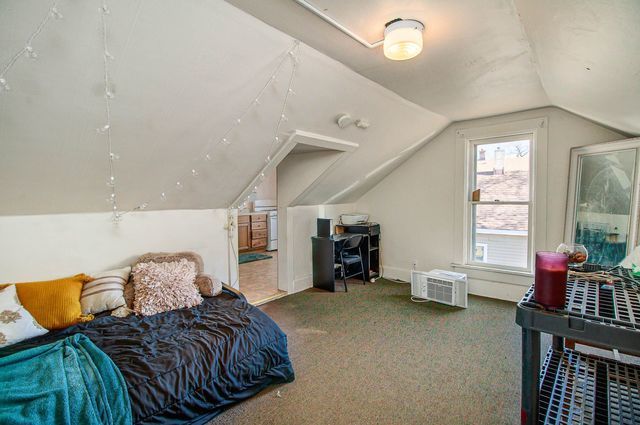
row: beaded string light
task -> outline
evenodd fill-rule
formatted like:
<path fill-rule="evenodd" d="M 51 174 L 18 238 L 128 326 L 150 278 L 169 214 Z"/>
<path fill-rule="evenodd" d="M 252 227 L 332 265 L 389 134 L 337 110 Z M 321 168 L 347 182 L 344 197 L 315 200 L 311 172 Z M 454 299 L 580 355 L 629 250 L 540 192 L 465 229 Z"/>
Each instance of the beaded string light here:
<path fill-rule="evenodd" d="M 299 40 L 295 40 L 293 48 L 289 50 L 288 54 L 292 60 L 292 68 L 285 97 L 281 109 L 279 118 L 273 135 L 269 152 L 271 153 L 275 150 L 282 140 L 280 134 L 282 125 L 287 119 L 286 113 L 287 107 L 290 97 L 295 94 L 293 87 L 296 69 L 298 64 L 298 59 L 296 55 L 299 44 Z M 265 172 L 271 161 L 271 155 L 269 154 L 265 159 L 265 165 L 258 175 L 253 181 L 258 184 L 262 183 L 265 177 Z M 243 199 L 239 203 L 230 207 L 241 209 L 246 207 L 247 203 L 250 199 L 250 195 Z M 257 186 L 254 186 L 254 193 L 257 189 Z"/>
<path fill-rule="evenodd" d="M 108 159 L 108 175 L 106 183 L 110 190 L 107 201 L 112 207 L 112 220 L 117 224 L 127 212 L 145 210 L 150 202 L 144 202 L 130 210 L 123 212 L 119 210 L 116 186 L 115 163 L 120 157 L 113 149 L 111 114 L 111 102 L 115 97 L 109 71 L 109 62 L 114 59 L 108 48 L 108 29 L 107 16 L 110 12 L 107 2 L 103 0 L 102 5 L 99 9 L 102 25 L 105 120 L 104 124 L 97 129 L 97 133 L 106 136 Z M 285 114 L 288 101 L 291 95 L 295 94 L 292 88 L 297 62 L 296 54 L 299 46 L 299 40 L 294 40 L 293 46 L 283 55 L 275 70 L 243 113 L 235 119 L 221 137 L 210 139 L 206 150 L 201 157 L 203 161 L 212 161 L 211 149 L 215 146 L 228 146 L 233 142 L 231 135 L 254 108 L 260 105 L 260 101 L 266 90 L 277 81 L 277 77 L 289 57 L 292 62 L 292 68 L 280 115 L 271 141 L 270 154 L 273 150 L 274 146 L 280 143 L 280 133 L 283 123 L 288 120 Z M 0 92 L 11 90 L 6 75 L 20 58 L 25 57 L 35 59 L 39 56 L 32 46 L 33 42 L 40 34 L 52 18 L 57 19 L 63 19 L 62 15 L 57 8 L 58 0 L 55 0 L 40 23 L 27 39 L 24 47 L 14 54 L 0 70 Z M 173 189 L 180 192 L 184 187 L 183 180 L 177 180 Z M 162 191 L 159 197 L 161 201 L 167 201 L 169 190 Z M 198 168 L 190 168 L 190 175 L 194 178 L 199 176 Z M 264 178 L 264 168 L 260 173 L 259 178 L 260 183 Z M 264 161 L 268 164 L 271 160 L 271 155 L 267 155 Z"/>
<path fill-rule="evenodd" d="M 114 162 L 120 158 L 113 150 L 111 115 L 111 102 L 115 96 L 113 92 L 109 69 L 109 62 L 115 58 L 110 53 L 108 47 L 108 31 L 107 16 L 111 12 L 105 0 L 103 0 L 102 4 L 99 10 L 102 25 L 103 57 L 104 98 L 105 106 L 105 123 L 97 129 L 97 133 L 105 135 L 108 155 L 108 176 L 106 184 L 111 189 L 107 201 L 112 206 L 112 220 L 117 223 L 123 215 L 119 212 L 116 185 L 115 166 Z M 143 204 L 136 209 L 143 209 L 147 206 Z"/>
<path fill-rule="evenodd" d="M 40 34 L 50 20 L 51 18 L 58 19 L 62 19 L 63 15 L 58 11 L 57 6 L 58 0 L 55 0 L 50 7 L 42 20 L 36 28 L 27 39 L 25 45 L 11 57 L 8 61 L 0 70 L 0 92 L 6 91 L 10 91 L 10 86 L 6 76 L 9 71 L 20 58 L 27 57 L 31 59 L 37 59 L 38 55 L 32 46 L 33 42 Z"/>
<path fill-rule="evenodd" d="M 292 68 L 288 83 L 288 85 L 272 141 L 270 152 L 275 144 L 279 143 L 279 133 L 286 118 L 285 111 L 290 97 L 295 93 L 292 89 L 297 62 L 297 58 L 296 54 L 299 46 L 299 41 L 295 40 L 291 48 L 283 55 L 276 68 L 260 90 L 241 115 L 233 121 L 229 127 L 218 137 L 211 137 L 199 160 L 201 166 L 213 159 L 212 149 L 217 146 L 230 146 L 233 142 L 231 136 L 244 121 L 244 119 L 253 109 L 261 104 L 261 99 L 265 92 L 272 84 L 276 82 L 279 74 L 288 59 L 292 60 Z M 196 165 L 189 168 L 189 173 L 185 173 L 178 178 L 173 186 L 162 191 L 159 195 L 159 200 L 163 202 L 169 199 L 170 194 L 175 191 L 183 191 L 185 183 L 189 178 L 197 178 L 200 174 Z M 114 216 L 116 222 L 129 212 L 143 210 L 148 207 L 151 201 L 147 201 L 137 206 L 130 211 L 120 212 L 116 210 L 117 212 Z M 270 162 L 272 156 L 268 155 L 265 159 L 266 163 Z M 260 172 L 260 181 L 264 180 L 264 172 Z"/>

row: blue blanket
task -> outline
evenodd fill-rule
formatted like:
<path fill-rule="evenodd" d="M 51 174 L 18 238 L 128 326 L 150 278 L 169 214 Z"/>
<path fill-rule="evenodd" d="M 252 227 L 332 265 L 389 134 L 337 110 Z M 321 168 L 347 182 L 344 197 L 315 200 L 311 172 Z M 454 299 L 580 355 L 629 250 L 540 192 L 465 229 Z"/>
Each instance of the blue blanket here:
<path fill-rule="evenodd" d="M 132 424 L 132 419 L 129 397 L 124 379 L 112 360 L 85 336 L 81 334 L 76 334 L 53 343 L 32 348 L 0 358 L 0 423 L 23 424 Z"/>

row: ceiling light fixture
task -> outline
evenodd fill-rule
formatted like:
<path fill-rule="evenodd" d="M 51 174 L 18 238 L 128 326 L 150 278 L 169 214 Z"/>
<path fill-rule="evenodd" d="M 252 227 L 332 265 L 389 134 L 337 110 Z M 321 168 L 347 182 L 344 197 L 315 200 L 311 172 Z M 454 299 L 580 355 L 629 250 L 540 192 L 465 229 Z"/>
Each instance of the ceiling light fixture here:
<path fill-rule="evenodd" d="M 423 45 L 423 36 L 424 26 L 420 21 L 409 19 L 396 19 L 389 22 L 385 25 L 383 49 L 386 57 L 392 60 L 405 60 L 410 59 L 418 55 L 422 51 Z"/>
<path fill-rule="evenodd" d="M 423 43 L 423 34 L 425 27 L 422 22 L 412 19 L 404 19 L 398 18 L 386 23 L 384 33 L 384 39 L 373 42 L 368 41 L 346 26 L 327 14 L 328 9 L 319 7 L 314 5 L 308 0 L 295 0 L 295 2 L 302 6 L 345 34 L 369 49 L 373 49 L 383 45 L 384 47 L 384 53 L 387 58 L 394 60 L 405 60 L 410 59 L 416 56 L 422 51 Z"/>

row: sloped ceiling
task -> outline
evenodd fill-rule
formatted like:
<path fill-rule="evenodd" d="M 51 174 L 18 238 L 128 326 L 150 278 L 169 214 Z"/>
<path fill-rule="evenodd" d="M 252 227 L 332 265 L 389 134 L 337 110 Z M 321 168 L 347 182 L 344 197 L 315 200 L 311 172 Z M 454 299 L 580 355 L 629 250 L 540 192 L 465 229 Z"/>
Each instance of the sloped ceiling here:
<path fill-rule="evenodd" d="M 298 69 L 282 135 L 298 129 L 359 143 L 360 148 L 344 157 L 343 163 L 298 201 L 303 204 L 346 202 L 356 200 L 451 122 L 553 104 L 630 134 L 640 134 L 640 2 L 632 0 L 609 2 L 582 0 L 456 0 L 311 0 L 318 6 L 372 42 L 381 38 L 385 21 L 398 17 L 419 19 L 426 24 L 424 53 L 410 61 L 396 62 L 384 59 L 380 48 L 368 50 L 291 0 L 168 1 L 108 0 L 112 11 L 108 18 L 114 98 L 112 112 L 114 150 L 122 157 L 116 164 L 118 199 L 123 210 L 148 201 L 150 209 L 227 207 L 260 171 L 272 148 L 272 135 L 286 89 L 291 63 L 287 62 L 279 79 L 231 137 L 232 145 L 210 148 L 253 99 L 295 37 L 301 40 Z M 64 19 L 51 21 L 32 45 L 40 56 L 35 62 L 22 57 L 6 76 L 13 89 L 0 95 L 0 214 L 30 214 L 108 210 L 106 143 L 95 130 L 105 123 L 99 1 L 58 0 Z M 8 0 L 0 2 L 0 70 L 36 27 L 50 4 L 39 0 Z M 343 112 L 371 121 L 370 129 L 338 129 L 334 119 Z M 174 189 L 178 179 L 186 186 L 181 192 Z M 203 153 L 210 152 L 212 160 L 203 164 Z M 190 176 L 191 168 L 198 168 L 198 178 Z M 167 201 L 160 202 L 160 192 L 168 193 Z"/>
<path fill-rule="evenodd" d="M 255 1 L 251 0 L 228 0 L 233 4 L 336 59 L 363 75 L 427 109 L 446 116 L 453 120 L 462 120 L 548 105 L 549 101 L 543 89 L 533 64 L 528 42 L 511 1 L 455 0 L 349 0 L 311 0 L 311 3 L 370 42 L 383 39 L 384 23 L 399 17 L 417 19 L 426 25 L 423 54 L 407 61 L 391 61 L 385 58 L 380 47 L 370 50 L 322 20 L 292 0 Z"/>
<path fill-rule="evenodd" d="M 597 1 L 577 0 L 516 0 L 516 5 L 535 54 L 542 83 L 552 104 L 630 134 L 640 135 L 640 0 Z"/>
<path fill-rule="evenodd" d="M 292 0 L 255 1 L 251 0 L 227 0 L 244 10 L 335 58 L 351 68 L 425 108 L 457 121 L 550 105 L 554 105 L 631 134 L 640 134 L 640 0 L 599 1 L 595 0 L 348 0 L 309 0 L 309 2 L 372 43 L 382 38 L 385 23 L 397 17 L 418 19 L 426 25 L 423 53 L 410 61 L 394 62 L 384 58 L 381 47 L 369 50 Z"/>
<path fill-rule="evenodd" d="M 223 1 L 146 1 L 110 0 L 109 49 L 115 58 L 110 64 L 115 96 L 112 105 L 113 150 L 121 157 L 115 164 L 118 199 L 123 211 L 147 201 L 150 209 L 227 207 L 259 172 L 271 150 L 273 133 L 287 86 L 291 65 L 288 60 L 275 85 L 267 90 L 258 107 L 245 117 L 237 132 L 231 134 L 232 145 L 209 148 L 209 140 L 217 140 L 251 102 L 273 72 L 281 55 L 291 47 L 293 39 Z M 32 45 L 39 54 L 38 60 L 20 59 L 6 76 L 13 89 L 0 93 L 0 214 L 24 214 L 108 211 L 107 152 L 105 137 L 95 131 L 105 120 L 100 16 L 97 1 L 59 0 L 58 7 L 65 19 L 51 21 Z M 360 144 L 347 163 L 307 195 L 306 202 L 319 205 L 338 193 L 342 199 L 350 197 L 348 188 L 376 169 L 377 173 L 358 188 L 371 187 L 391 170 L 381 165 L 441 130 L 450 120 L 416 105 L 345 67 L 340 63 L 303 44 L 299 51 L 299 65 L 294 81 L 295 94 L 287 108 L 282 137 L 296 128 L 342 139 Z M 39 0 L 0 1 L 0 65 L 21 48 L 50 5 Z M 343 111 L 372 122 L 367 131 L 351 127 L 341 131 L 334 122 L 337 115 Z M 203 153 L 210 152 L 212 161 L 203 162 Z M 185 184 L 182 191 L 175 190 L 176 180 Z M 160 192 L 167 192 L 167 201 L 160 201 Z M 199 176 L 191 176 L 190 169 L 197 168 Z"/>

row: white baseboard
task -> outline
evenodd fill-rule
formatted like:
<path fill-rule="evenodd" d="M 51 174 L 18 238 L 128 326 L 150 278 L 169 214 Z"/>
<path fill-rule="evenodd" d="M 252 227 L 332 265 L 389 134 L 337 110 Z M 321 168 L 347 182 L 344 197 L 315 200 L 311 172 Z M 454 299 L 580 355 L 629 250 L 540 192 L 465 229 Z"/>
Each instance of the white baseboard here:
<path fill-rule="evenodd" d="M 302 291 L 310 288 L 313 287 L 312 276 L 312 274 L 308 274 L 294 279 L 293 286 L 293 291 L 290 293 L 294 293 Z"/>
<path fill-rule="evenodd" d="M 383 274 L 385 278 L 396 279 L 408 282 L 410 282 L 411 274 L 411 270 L 407 269 L 383 265 Z"/>
<path fill-rule="evenodd" d="M 485 280 L 475 279 L 468 277 L 469 289 L 469 293 L 474 295 L 503 300 L 517 302 L 522 298 L 528 287 L 517 284 L 512 284 Z M 390 266 L 384 266 L 384 277 L 394 279 L 398 279 L 409 282 L 411 278 L 411 270 L 409 269 Z"/>

